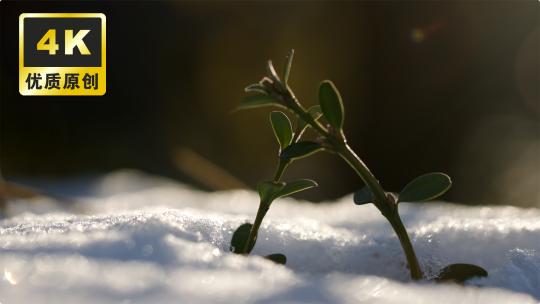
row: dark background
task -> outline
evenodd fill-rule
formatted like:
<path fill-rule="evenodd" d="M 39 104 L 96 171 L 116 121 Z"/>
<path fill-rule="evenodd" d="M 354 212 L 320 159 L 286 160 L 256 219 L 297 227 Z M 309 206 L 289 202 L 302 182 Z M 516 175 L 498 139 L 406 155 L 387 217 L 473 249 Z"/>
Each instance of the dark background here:
<path fill-rule="evenodd" d="M 271 58 L 280 67 L 289 48 L 297 50 L 290 83 L 304 105 L 314 104 L 319 81 L 331 78 L 343 94 L 346 109 L 345 128 L 350 143 L 388 190 L 398 191 L 412 178 L 425 172 L 444 171 L 454 178 L 454 186 L 444 199 L 465 203 L 540 206 L 540 121 L 539 80 L 540 8 L 539 1 L 466 2 L 214 2 L 0 2 L 1 34 L 1 91 L 0 160 L 3 174 L 7 179 L 23 177 L 57 178 L 93 174 L 128 167 L 168 176 L 209 189 L 227 188 L 239 184 L 219 176 L 209 167 L 209 161 L 252 188 L 260 180 L 271 178 L 276 162 L 277 146 L 268 123 L 268 109 L 229 113 L 244 97 L 243 88 L 264 76 L 266 60 Z M 107 15 L 107 94 L 103 97 L 23 97 L 18 94 L 18 15 L 23 12 L 101 12 Z M 320 187 L 302 194 L 304 198 L 319 200 L 336 198 L 360 187 L 362 183 L 343 162 L 332 155 L 319 154 L 294 163 L 284 178 L 310 177 L 320 182 Z"/>

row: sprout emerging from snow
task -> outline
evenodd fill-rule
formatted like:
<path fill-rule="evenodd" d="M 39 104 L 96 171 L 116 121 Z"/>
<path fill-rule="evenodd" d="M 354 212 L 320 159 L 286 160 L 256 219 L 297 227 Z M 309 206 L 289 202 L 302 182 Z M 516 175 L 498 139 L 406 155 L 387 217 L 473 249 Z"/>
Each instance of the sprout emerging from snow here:
<path fill-rule="evenodd" d="M 424 278 L 422 271 L 410 239 L 398 212 L 399 202 L 412 202 L 432 200 L 444 194 L 451 187 L 451 180 L 448 175 L 438 172 L 425 174 L 414 179 L 398 194 L 386 192 L 370 170 L 348 144 L 343 130 L 345 111 L 341 96 L 335 85 L 329 80 L 322 81 L 319 87 L 319 104 L 307 109 L 298 101 L 288 83 L 294 52 L 290 50 L 282 77 L 278 75 L 271 61 L 267 65 L 267 75 L 259 82 L 248 86 L 245 90 L 255 94 L 247 97 L 238 109 L 246 109 L 270 106 L 286 109 L 296 118 L 296 128 L 294 132 L 290 118 L 282 111 L 273 111 L 270 115 L 270 121 L 279 146 L 279 155 L 277 169 L 273 180 L 260 183 L 258 187 L 260 202 L 254 223 L 245 223 L 236 230 L 231 241 L 231 251 L 241 254 L 249 254 L 255 245 L 259 228 L 274 199 L 317 186 L 313 180 L 304 179 L 287 183 L 280 181 L 285 169 L 294 161 L 324 150 L 338 155 L 345 160 L 366 185 L 354 195 L 354 204 L 361 205 L 372 203 L 389 222 L 397 235 L 407 259 L 412 279 L 417 280 Z M 468 264 L 453 264 L 442 269 L 439 279 L 443 281 L 452 280 L 460 283 L 473 276 L 486 276 L 487 272 L 480 267 Z M 301 140 L 306 128 L 312 128 L 319 136 L 314 140 Z M 282 254 L 272 254 L 266 257 L 278 263 L 286 264 L 286 257 Z"/>

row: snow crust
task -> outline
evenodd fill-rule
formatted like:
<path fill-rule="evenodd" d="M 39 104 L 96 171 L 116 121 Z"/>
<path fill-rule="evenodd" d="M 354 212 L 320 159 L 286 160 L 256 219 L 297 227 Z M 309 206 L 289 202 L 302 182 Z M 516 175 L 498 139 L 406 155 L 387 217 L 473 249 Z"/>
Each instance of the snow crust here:
<path fill-rule="evenodd" d="M 132 171 L 119 171 L 87 183 L 76 191 L 79 196 L 76 203 L 68 206 L 41 199 L 11 201 L 10 209 L 18 215 L 0 221 L 0 303 L 453 303 L 538 303 L 540 296 L 540 210 L 511 207 L 466 207 L 444 202 L 401 205 L 400 211 L 425 272 L 431 276 L 450 263 L 474 263 L 490 272 L 487 278 L 471 280 L 466 286 L 425 282 L 414 283 L 409 280 L 404 256 L 391 228 L 373 206 L 355 206 L 350 195 L 335 202 L 316 205 L 292 199 L 282 199 L 274 203 L 263 224 L 253 256 L 245 257 L 229 253 L 229 243 L 234 229 L 243 222 L 252 221 L 258 204 L 257 193 L 242 190 L 210 193 L 201 192 L 171 181 Z M 287 254 L 287 267 L 274 264 L 258 256 L 278 252 Z M 73 185 L 66 182 L 48 186 L 73 189 Z"/>

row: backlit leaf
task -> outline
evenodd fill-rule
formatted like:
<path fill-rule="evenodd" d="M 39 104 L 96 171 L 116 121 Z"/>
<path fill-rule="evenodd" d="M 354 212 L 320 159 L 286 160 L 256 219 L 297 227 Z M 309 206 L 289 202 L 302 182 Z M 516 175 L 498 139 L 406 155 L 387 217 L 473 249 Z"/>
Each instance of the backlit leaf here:
<path fill-rule="evenodd" d="M 318 186 L 318 185 L 315 181 L 308 179 L 302 179 L 287 183 L 274 195 L 277 196 L 273 199 L 280 197 L 286 196 L 311 188 Z"/>
<path fill-rule="evenodd" d="M 435 172 L 422 175 L 416 178 L 404 187 L 404 188 L 400 193 L 398 202 L 406 201 L 407 202 L 414 202 L 427 201 L 438 197 L 445 193 L 450 188 L 452 183 L 450 177 L 443 173 Z"/>
<path fill-rule="evenodd" d="M 322 150 L 322 146 L 316 142 L 308 141 L 299 141 L 301 142 L 294 143 L 288 146 L 280 152 L 280 158 L 286 160 L 300 159 L 301 158 L 306 157 L 321 150 Z"/>
<path fill-rule="evenodd" d="M 340 95 L 337 89 L 333 83 L 329 80 L 325 80 L 320 84 L 319 91 L 319 103 L 321 107 L 321 110 L 329 124 L 336 130 L 340 132 L 343 127 L 344 117 L 344 108 L 342 100 Z"/>
<path fill-rule="evenodd" d="M 259 183 L 258 187 L 257 187 L 261 201 L 269 204 L 278 198 L 286 196 L 317 186 L 317 184 L 315 181 L 307 179 L 302 179 L 286 183 L 284 182 L 272 182 L 268 181 Z"/>
<path fill-rule="evenodd" d="M 282 149 L 286 147 L 291 143 L 293 136 L 292 126 L 290 121 L 286 115 L 282 112 L 278 111 L 274 111 L 270 113 L 270 121 L 276 138 L 279 144 Z"/>
<path fill-rule="evenodd" d="M 268 106 L 274 106 L 284 108 L 284 107 L 280 102 L 280 101 L 268 95 L 253 95 L 246 97 L 240 105 L 236 109 L 236 110 L 240 110 L 249 109 Z"/>

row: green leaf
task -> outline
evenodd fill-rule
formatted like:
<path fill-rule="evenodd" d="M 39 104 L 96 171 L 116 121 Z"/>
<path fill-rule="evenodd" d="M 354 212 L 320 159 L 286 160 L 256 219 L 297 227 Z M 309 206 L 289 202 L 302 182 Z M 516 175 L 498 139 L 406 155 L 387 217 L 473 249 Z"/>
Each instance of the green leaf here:
<path fill-rule="evenodd" d="M 369 187 L 365 186 L 363 188 L 359 190 L 354 193 L 354 203 L 357 205 L 362 205 L 370 203 L 372 203 L 375 199 L 373 194 Z"/>
<path fill-rule="evenodd" d="M 287 57 L 287 62 L 285 66 L 283 76 L 283 80 L 284 84 L 287 84 L 288 82 L 289 77 L 293 59 L 294 55 L 294 49 L 291 49 Z"/>
<path fill-rule="evenodd" d="M 322 112 L 330 125 L 339 132 L 343 129 L 344 115 L 344 108 L 341 97 L 337 89 L 333 83 L 329 80 L 325 80 L 320 84 L 319 91 L 319 103 L 321 107 Z"/>
<path fill-rule="evenodd" d="M 443 173 L 435 172 L 422 175 L 416 178 L 404 187 L 404 189 L 400 193 L 398 202 L 406 201 L 407 202 L 414 202 L 427 201 L 433 199 L 442 195 L 450 188 L 452 183 L 450 177 Z"/>
<path fill-rule="evenodd" d="M 239 107 L 236 108 L 236 110 L 240 110 L 249 109 L 268 106 L 274 106 L 278 107 L 285 108 L 284 106 L 280 104 L 280 101 L 268 95 L 252 95 L 247 97 L 246 97 Z"/>
<path fill-rule="evenodd" d="M 275 195 L 275 199 L 279 197 L 287 196 L 304 190 L 318 186 L 318 185 L 315 181 L 308 179 L 301 179 L 295 181 L 286 183 Z"/>
<path fill-rule="evenodd" d="M 287 260 L 287 259 L 285 255 L 280 253 L 274 253 L 276 254 L 272 254 L 265 256 L 265 258 L 270 260 L 278 264 L 280 264 L 285 265 Z"/>
<path fill-rule="evenodd" d="M 245 223 L 241 225 L 240 225 L 233 234 L 231 241 L 230 251 L 239 254 L 243 253 L 244 248 L 248 239 L 252 227 L 252 223 Z M 248 253 L 252 251 L 253 245 L 250 249 L 249 247 Z"/>
<path fill-rule="evenodd" d="M 479 266 L 471 264 L 452 264 L 443 268 L 437 276 L 435 280 L 439 282 L 443 282 L 452 281 L 458 283 L 462 283 L 469 279 L 476 277 L 487 277 L 488 273 L 486 270 Z"/>
<path fill-rule="evenodd" d="M 315 153 L 322 149 L 321 145 L 315 142 L 309 141 L 303 141 L 295 143 L 288 146 L 280 152 L 280 158 L 284 160 L 290 160 L 303 158 Z"/>
<path fill-rule="evenodd" d="M 283 112 L 278 111 L 274 111 L 270 113 L 270 121 L 276 138 L 281 148 L 282 149 L 290 145 L 293 137 L 292 125 L 289 119 Z"/>
<path fill-rule="evenodd" d="M 272 203 L 275 199 L 286 196 L 317 186 L 317 184 L 315 181 L 307 179 L 302 179 L 287 183 L 283 182 L 270 182 L 268 181 L 259 183 L 257 188 L 261 201 L 268 204 Z"/>

